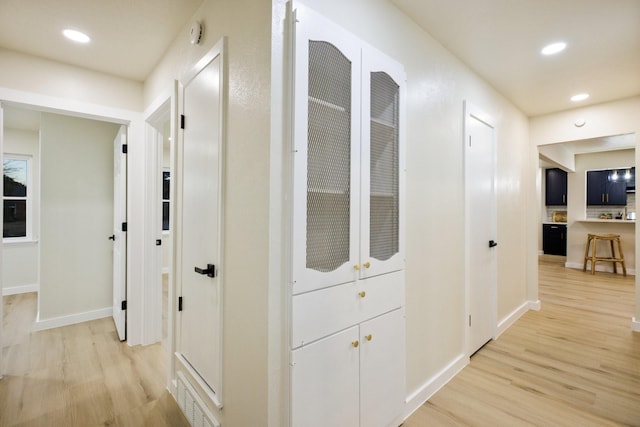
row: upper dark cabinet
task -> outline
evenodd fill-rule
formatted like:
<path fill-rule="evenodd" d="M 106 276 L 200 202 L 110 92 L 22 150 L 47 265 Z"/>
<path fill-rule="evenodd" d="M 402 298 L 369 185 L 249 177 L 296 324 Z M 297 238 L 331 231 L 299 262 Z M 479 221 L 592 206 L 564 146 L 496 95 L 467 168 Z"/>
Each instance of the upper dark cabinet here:
<path fill-rule="evenodd" d="M 546 184 L 545 199 L 545 204 L 548 206 L 567 206 L 567 173 L 559 168 L 545 169 Z"/>
<path fill-rule="evenodd" d="M 623 174 L 618 174 L 617 178 L 614 175 L 614 170 L 601 170 L 599 171 L 587 171 L 587 205 L 609 205 L 624 206 L 627 202 L 627 182 L 624 178 Z"/>
<path fill-rule="evenodd" d="M 631 167 L 630 174 L 631 174 L 630 178 L 627 182 L 626 189 L 627 187 L 627 192 L 635 192 L 635 167 L 633 167 L 632 169 Z"/>

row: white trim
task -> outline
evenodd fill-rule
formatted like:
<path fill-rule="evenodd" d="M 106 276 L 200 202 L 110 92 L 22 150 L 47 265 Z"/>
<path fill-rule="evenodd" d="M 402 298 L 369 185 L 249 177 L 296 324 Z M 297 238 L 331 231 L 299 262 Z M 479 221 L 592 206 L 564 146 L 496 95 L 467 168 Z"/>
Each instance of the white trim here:
<path fill-rule="evenodd" d="M 187 419 L 193 426 L 200 426 L 200 417 L 198 416 L 197 420 L 193 419 L 198 411 L 199 410 L 204 418 L 204 425 L 208 425 L 214 427 L 221 427 L 221 425 L 217 418 L 212 414 L 208 407 L 197 392 L 185 374 L 180 370 L 177 375 L 178 378 L 176 383 L 177 393 L 176 401 Z M 184 385 L 184 394 L 189 394 L 189 398 L 181 392 L 180 382 Z"/>
<path fill-rule="evenodd" d="M 497 328 L 496 339 L 505 331 L 512 325 L 529 310 L 536 310 L 536 311 L 540 309 L 540 300 L 536 301 L 526 301 L 521 305 L 514 310 L 504 318 L 498 322 Z"/>
<path fill-rule="evenodd" d="M 40 242 L 39 241 L 38 239 L 26 238 L 21 238 L 17 237 L 15 238 L 3 238 L 2 243 L 4 245 L 10 246 L 21 245 L 27 246 L 28 245 L 34 245 Z"/>
<path fill-rule="evenodd" d="M 443 369 L 429 379 L 421 386 L 409 395 L 405 401 L 405 410 L 404 421 L 408 418 L 434 395 L 438 391 L 459 373 L 469 362 L 469 358 L 462 354 L 460 354 Z"/>
<path fill-rule="evenodd" d="M 39 292 L 40 287 L 39 284 L 30 284 L 28 285 L 22 285 L 18 286 L 6 287 L 2 289 L 2 295 L 5 296 L 11 295 L 28 293 L 35 292 Z"/>
<path fill-rule="evenodd" d="M 634 316 L 632 319 L 632 323 L 631 327 L 632 331 L 636 332 L 640 332 L 640 320 L 639 320 Z"/>
<path fill-rule="evenodd" d="M 38 111 L 68 115 L 72 116 L 103 121 L 108 121 L 120 124 L 128 124 L 141 114 L 135 111 L 109 107 L 70 99 L 17 90 L 4 87 L 0 87 L 0 99 L 6 103 L 4 104 L 29 106 Z"/>
<path fill-rule="evenodd" d="M 222 409 L 223 405 L 217 394 L 211 388 L 205 381 L 203 381 L 199 373 L 196 371 L 182 354 L 176 351 L 174 354 L 177 360 L 181 362 L 182 367 L 187 371 L 200 388 L 204 391 L 206 395 L 214 404 L 218 409 Z M 177 375 L 179 376 L 181 372 L 178 370 Z"/>
<path fill-rule="evenodd" d="M 218 261 L 219 265 L 225 265 L 225 255 L 224 246 L 225 236 L 224 229 L 225 217 L 224 212 L 226 164 L 224 160 L 226 155 L 227 81 L 226 37 L 222 37 L 192 68 L 183 74 L 177 84 L 176 110 L 175 121 L 184 112 L 184 96 L 185 88 L 197 75 L 219 57 L 219 124 L 218 179 L 219 191 L 217 203 L 219 211 L 219 216 L 217 226 L 219 233 L 217 245 Z M 181 277 L 183 268 L 182 261 L 182 241 L 183 237 L 182 224 L 182 191 L 178 191 L 183 184 L 183 175 L 184 161 L 182 152 L 177 147 L 184 144 L 184 129 L 179 130 L 176 122 L 175 129 L 172 133 L 175 138 L 172 143 L 172 160 L 174 168 L 170 185 L 173 202 L 170 217 L 170 228 L 173 240 L 173 268 L 170 273 L 170 288 L 182 295 L 182 283 L 178 284 L 176 277 Z M 213 384 L 217 391 L 213 391 L 180 353 L 181 334 L 180 333 L 182 320 L 181 313 L 174 313 L 169 315 L 169 320 L 171 348 L 176 356 L 194 377 L 198 384 L 202 383 L 209 399 L 218 407 L 222 408 L 224 384 L 223 360 L 224 356 L 224 299 L 225 273 L 223 269 L 218 272 L 217 281 L 218 291 L 217 300 L 219 333 L 218 340 L 218 358 L 215 369 L 218 376 L 218 384 Z M 171 361 L 172 369 L 175 373 L 175 362 Z M 170 304 L 177 304 L 175 296 Z"/>
<path fill-rule="evenodd" d="M 496 136 L 497 130 L 494 120 L 468 100 L 463 100 L 463 115 L 464 133 L 462 142 L 463 146 L 464 198 L 464 301 L 465 306 L 464 318 L 460 320 L 464 330 L 462 345 L 469 358 L 477 349 L 470 349 L 471 332 L 468 323 L 471 313 L 471 297 L 472 281 L 470 270 L 472 256 L 471 251 L 471 239 L 470 226 L 472 213 L 469 209 L 470 194 L 469 188 L 469 144 L 466 143 L 471 139 L 470 126 L 470 119 L 474 118 L 491 128 L 492 134 L 491 148 L 492 152 L 492 193 L 490 222 L 487 226 L 491 228 L 495 236 L 493 238 L 499 241 L 497 218 L 498 201 L 497 188 L 497 147 Z M 495 251 L 491 273 L 490 294 L 489 308 L 491 315 L 492 338 L 497 338 L 497 318 L 498 292 L 497 288 L 498 274 L 499 251 Z"/>
<path fill-rule="evenodd" d="M 596 263 L 596 267 L 595 270 L 599 272 L 607 272 L 612 273 L 613 271 L 612 267 L 607 264 L 602 264 Z M 565 267 L 569 268 L 582 270 L 584 264 L 575 262 L 566 262 Z M 634 276 L 636 275 L 636 270 L 634 269 L 627 268 L 627 274 Z M 590 264 L 588 264 L 587 271 L 590 271 Z M 621 271 L 621 267 L 618 265 L 619 270 Z M 617 274 L 622 274 L 620 272 Z"/>
<path fill-rule="evenodd" d="M 40 320 L 38 315 L 34 325 L 33 331 L 40 331 L 84 322 L 104 318 L 111 317 L 113 312 L 113 307 L 106 307 L 100 309 L 69 315 Z"/>

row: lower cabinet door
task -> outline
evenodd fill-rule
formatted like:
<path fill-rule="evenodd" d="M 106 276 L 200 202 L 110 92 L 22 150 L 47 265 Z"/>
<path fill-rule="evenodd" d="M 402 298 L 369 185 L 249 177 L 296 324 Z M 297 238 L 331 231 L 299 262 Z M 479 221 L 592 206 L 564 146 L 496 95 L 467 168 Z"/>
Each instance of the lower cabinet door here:
<path fill-rule="evenodd" d="M 360 326 L 360 427 L 384 427 L 400 425 L 403 414 L 405 391 L 405 317 L 404 308 L 401 308 L 363 323 Z"/>
<path fill-rule="evenodd" d="M 344 427 L 359 426 L 359 338 L 358 325 L 308 345 L 292 351 L 292 365 L 291 369 L 292 385 L 292 427 Z"/>

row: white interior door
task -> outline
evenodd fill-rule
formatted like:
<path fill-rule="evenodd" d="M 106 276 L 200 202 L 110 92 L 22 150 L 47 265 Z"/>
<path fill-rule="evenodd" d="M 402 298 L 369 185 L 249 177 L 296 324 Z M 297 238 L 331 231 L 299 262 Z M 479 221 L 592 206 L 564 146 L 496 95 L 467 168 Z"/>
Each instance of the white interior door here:
<path fill-rule="evenodd" d="M 468 355 L 473 354 L 495 335 L 496 311 L 497 266 L 496 261 L 497 252 L 496 221 L 495 158 L 494 128 L 488 118 L 471 105 L 465 103 L 465 140 L 466 248 L 466 280 L 468 316 Z"/>
<path fill-rule="evenodd" d="M 221 381 L 221 281 L 219 275 L 220 257 L 221 185 L 221 95 L 220 91 L 221 67 L 221 56 L 217 55 L 183 87 L 183 103 L 184 129 L 180 146 L 182 163 L 180 171 L 180 207 L 181 215 L 179 221 L 180 239 L 179 278 L 181 286 L 182 309 L 180 319 L 179 351 L 204 382 L 219 396 Z"/>
<path fill-rule="evenodd" d="M 1 102 L 0 104 L 0 164 L 4 165 L 3 164 L 3 155 L 4 151 L 3 138 L 4 131 L 3 116 L 3 110 Z M 1 297 L 0 300 L 0 343 L 3 343 L 2 335 L 3 325 L 2 321 L 3 317 L 3 302 Z M 2 379 L 3 375 L 2 367 L 4 366 L 3 358 L 2 356 L 3 352 L 0 350 L 0 379 Z M 0 248 L 0 278 L 2 277 L 2 260 L 3 254 Z M 4 208 L 0 213 L 0 223 L 4 224 L 3 215 Z M 2 283 L 1 278 L 0 281 L 0 288 L 2 288 Z M 2 186 L 2 194 L 4 194 L 4 189 Z"/>
<path fill-rule="evenodd" d="M 113 235 L 109 238 L 113 240 L 113 318 L 119 338 L 123 341 L 126 339 L 126 305 L 123 303 L 126 299 L 126 233 L 123 229 L 123 223 L 126 223 L 126 186 L 127 178 L 126 167 L 127 163 L 125 154 L 123 148 L 127 143 L 127 127 L 122 125 L 114 141 L 114 185 L 113 189 L 114 199 L 114 216 Z"/>

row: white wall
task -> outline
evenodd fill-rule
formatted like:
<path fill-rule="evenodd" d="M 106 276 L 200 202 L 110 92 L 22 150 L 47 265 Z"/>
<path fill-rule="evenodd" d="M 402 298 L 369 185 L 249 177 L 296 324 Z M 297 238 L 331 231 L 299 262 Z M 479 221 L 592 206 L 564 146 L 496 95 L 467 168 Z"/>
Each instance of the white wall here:
<path fill-rule="evenodd" d="M 133 81 L 47 60 L 0 48 L 0 86 L 16 90 L 36 93 L 52 97 L 85 102 L 103 106 L 138 111 L 142 111 L 142 83 Z"/>
<path fill-rule="evenodd" d="M 31 186 L 28 190 L 32 199 L 31 209 L 33 213 L 32 240 L 17 242 L 3 243 L 2 294 L 8 294 L 37 291 L 39 284 L 39 245 L 38 241 L 39 235 L 39 186 L 40 178 L 39 171 L 40 167 L 39 160 L 39 131 L 12 129 L 4 129 L 4 153 L 26 155 L 31 156 Z"/>
<path fill-rule="evenodd" d="M 114 124 L 53 114 L 43 113 L 41 124 L 41 272 L 38 322 L 40 327 L 57 326 L 66 316 L 77 317 L 87 316 L 104 317 L 110 315 L 113 288 L 112 269 L 112 243 L 108 238 L 113 232 L 113 141 L 120 126 Z"/>
<path fill-rule="evenodd" d="M 198 11 L 184 27 L 165 56 L 145 83 L 145 108 L 170 89 L 173 82 L 189 69 L 223 37 L 227 37 L 227 94 L 224 194 L 224 263 L 219 269 L 224 272 L 223 295 L 224 336 L 223 357 L 223 411 L 211 408 L 224 426 L 264 426 L 268 417 L 268 382 L 267 361 L 269 324 L 268 320 L 269 234 L 269 210 L 270 112 L 271 12 L 272 2 L 268 0 L 223 0 L 204 2 Z M 190 23 L 195 20 L 202 22 L 205 31 L 201 45 L 190 45 L 188 38 Z"/>

